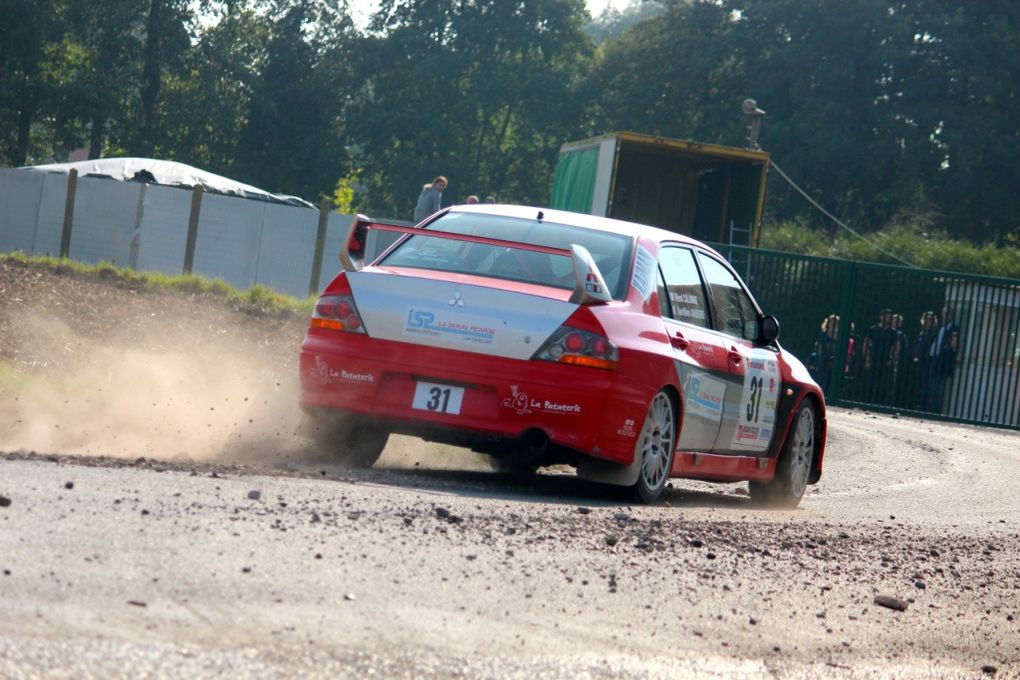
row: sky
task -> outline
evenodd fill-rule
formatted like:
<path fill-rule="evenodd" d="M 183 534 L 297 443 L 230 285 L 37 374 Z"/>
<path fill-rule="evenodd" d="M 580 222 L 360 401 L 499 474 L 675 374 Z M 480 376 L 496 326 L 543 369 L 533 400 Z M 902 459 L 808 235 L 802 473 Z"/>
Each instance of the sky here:
<path fill-rule="evenodd" d="M 350 0 L 350 6 L 352 15 L 357 25 L 362 25 L 367 22 L 369 15 L 374 11 L 378 4 L 378 0 Z M 607 7 L 612 7 L 616 9 L 622 9 L 628 5 L 631 0 L 586 0 L 586 4 L 590 14 L 594 17 L 598 17 Z"/>

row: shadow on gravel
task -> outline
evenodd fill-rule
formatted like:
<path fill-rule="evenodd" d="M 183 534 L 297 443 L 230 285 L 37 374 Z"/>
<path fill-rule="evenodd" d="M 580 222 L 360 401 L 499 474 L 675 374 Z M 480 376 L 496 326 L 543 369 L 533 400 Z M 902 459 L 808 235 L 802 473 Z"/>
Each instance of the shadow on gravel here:
<path fill-rule="evenodd" d="M 358 481 L 419 491 L 488 499 L 501 498 L 518 502 L 531 502 L 545 504 L 608 506 L 626 505 L 642 506 L 630 496 L 629 489 L 587 481 L 568 473 L 539 473 L 525 480 L 509 474 L 489 471 L 414 469 L 392 469 L 346 470 L 344 474 Z M 674 480 L 657 505 L 678 508 L 711 508 L 744 510 L 759 509 L 747 496 L 731 492 L 735 485 L 720 485 L 718 490 L 692 489 L 684 488 L 683 483 L 689 480 Z"/>

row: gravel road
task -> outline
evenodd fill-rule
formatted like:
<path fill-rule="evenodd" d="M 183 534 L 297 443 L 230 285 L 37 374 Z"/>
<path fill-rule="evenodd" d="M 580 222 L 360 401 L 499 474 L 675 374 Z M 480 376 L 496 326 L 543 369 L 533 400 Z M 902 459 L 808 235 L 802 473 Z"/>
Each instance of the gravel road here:
<path fill-rule="evenodd" d="M 793 512 L 753 508 L 742 486 L 676 482 L 661 507 L 630 506 L 609 490 L 554 471 L 525 484 L 489 471 L 468 453 L 395 437 L 375 471 L 344 471 L 323 455 L 287 441 L 287 457 L 199 462 L 9 453 L 0 458 L 0 551 L 0 677 L 311 677 L 618 678 L 701 677 L 910 678 L 1020 677 L 1020 560 L 1018 552 L 1020 454 L 1015 433 L 835 410 L 831 415 L 830 453 L 825 477 Z"/>

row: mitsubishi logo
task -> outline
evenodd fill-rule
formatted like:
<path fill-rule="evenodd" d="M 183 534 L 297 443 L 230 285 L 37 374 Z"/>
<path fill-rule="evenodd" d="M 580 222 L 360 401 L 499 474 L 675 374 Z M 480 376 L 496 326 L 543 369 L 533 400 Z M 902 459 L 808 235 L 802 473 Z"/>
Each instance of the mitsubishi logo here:
<path fill-rule="evenodd" d="M 465 304 L 462 298 L 462 294 L 459 290 L 455 294 L 453 299 L 449 300 L 448 304 L 451 306 L 460 307 L 464 307 Z"/>

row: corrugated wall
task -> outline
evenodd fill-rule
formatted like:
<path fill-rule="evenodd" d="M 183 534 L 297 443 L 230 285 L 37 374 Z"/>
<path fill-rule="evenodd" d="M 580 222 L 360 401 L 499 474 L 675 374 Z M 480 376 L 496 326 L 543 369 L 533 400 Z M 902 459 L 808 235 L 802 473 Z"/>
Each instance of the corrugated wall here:
<path fill-rule="evenodd" d="M 319 214 L 315 209 L 205 193 L 201 199 L 193 272 L 206 277 L 223 279 L 241 290 L 259 283 L 300 298 L 308 295 Z M 69 257 L 88 263 L 109 262 L 142 270 L 175 274 L 182 273 L 192 197 L 191 189 L 122 182 L 102 178 L 82 177 L 77 179 Z M 0 252 L 59 255 L 68 183 L 68 175 L 0 168 Z M 336 255 L 353 215 L 329 214 L 320 283 L 322 287 L 341 269 Z"/>

